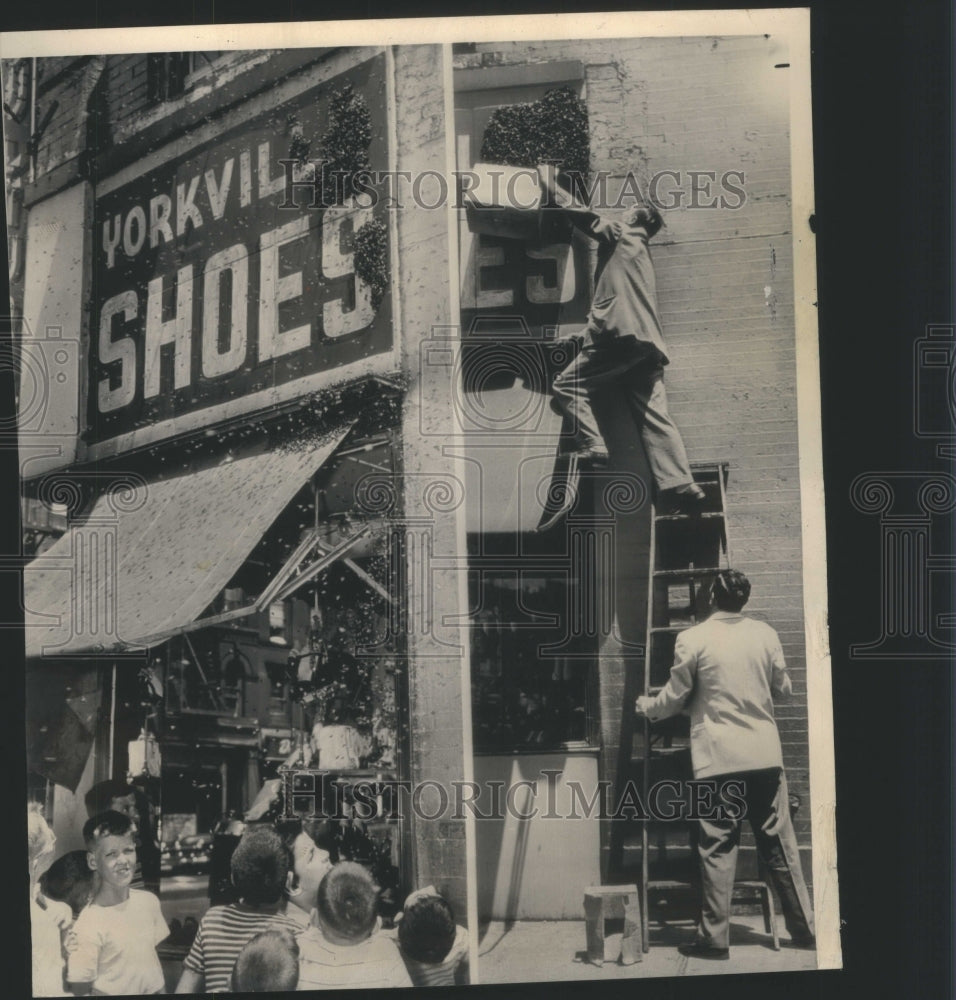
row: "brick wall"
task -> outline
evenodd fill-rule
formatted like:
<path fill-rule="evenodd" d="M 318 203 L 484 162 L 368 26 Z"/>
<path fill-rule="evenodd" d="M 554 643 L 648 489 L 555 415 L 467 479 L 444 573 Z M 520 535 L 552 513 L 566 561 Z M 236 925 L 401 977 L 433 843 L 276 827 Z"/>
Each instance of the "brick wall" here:
<path fill-rule="evenodd" d="M 38 143 L 36 168 L 39 178 L 66 164 L 74 163 L 86 145 L 86 114 L 95 86 L 102 90 L 102 112 L 95 125 L 95 152 L 99 154 L 135 135 L 146 127 L 175 116 L 191 104 L 208 96 L 211 91 L 229 84 L 245 71 L 268 62 L 276 54 L 269 51 L 237 52 L 217 60 L 212 71 L 180 96 L 163 102 L 150 100 L 148 90 L 148 54 L 140 53 L 123 55 L 45 58 L 38 61 L 37 123 L 41 122 L 55 102 L 56 108 Z M 243 97 L 240 87 L 222 90 L 234 101 Z"/>
<path fill-rule="evenodd" d="M 38 143 L 36 161 L 36 174 L 38 178 L 78 156 L 82 148 L 85 135 L 83 128 L 85 107 L 86 83 L 97 69 L 93 58 L 57 58 L 38 60 L 39 74 L 35 115 L 37 123 L 41 123 L 55 103 L 56 107 Z"/>
<path fill-rule="evenodd" d="M 798 469 L 791 236 L 787 69 L 775 69 L 770 40 L 759 38 L 673 38 L 541 43 L 478 44 L 476 52 L 456 57 L 456 65 L 475 67 L 576 59 L 583 63 L 591 132 L 592 168 L 619 178 L 633 170 L 643 191 L 659 171 L 743 171 L 745 180 L 730 178 L 747 193 L 741 208 L 690 208 L 692 182 L 663 177 L 658 192 L 663 208 L 673 204 L 679 187 L 683 204 L 665 212 L 666 227 L 652 243 L 662 320 L 672 362 L 665 376 L 671 411 L 683 433 L 690 460 L 729 460 L 728 509 L 731 559 L 754 583 L 750 612 L 779 630 L 794 683 L 794 698 L 777 711 L 790 787 L 804 800 L 796 824 L 809 875 L 809 808 L 805 653 L 801 571 L 801 518 Z M 725 193 L 729 204 L 737 204 L 739 197 L 701 178 L 698 204 Z M 603 679 L 602 714 L 608 712 L 607 698 L 625 687 L 613 670 Z M 615 737 L 602 718 L 605 765 L 618 758 Z"/>
<path fill-rule="evenodd" d="M 108 78 L 106 84 L 111 128 L 118 132 L 126 130 L 127 124 L 134 116 L 144 111 L 149 106 L 148 91 L 148 55 L 140 53 L 121 56 L 113 56 L 108 60 L 107 69 Z"/>

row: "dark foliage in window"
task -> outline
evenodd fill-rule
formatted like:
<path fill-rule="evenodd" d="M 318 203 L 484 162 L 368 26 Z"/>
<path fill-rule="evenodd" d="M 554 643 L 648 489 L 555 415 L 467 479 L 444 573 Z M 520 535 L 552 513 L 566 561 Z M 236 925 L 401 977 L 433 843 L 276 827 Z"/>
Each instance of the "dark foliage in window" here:
<path fill-rule="evenodd" d="M 572 174 L 586 175 L 589 170 L 589 125 L 586 104 L 566 86 L 548 91 L 540 101 L 499 108 L 493 114 L 484 134 L 480 155 L 481 161 L 530 168 L 540 163 L 549 162 Z"/>

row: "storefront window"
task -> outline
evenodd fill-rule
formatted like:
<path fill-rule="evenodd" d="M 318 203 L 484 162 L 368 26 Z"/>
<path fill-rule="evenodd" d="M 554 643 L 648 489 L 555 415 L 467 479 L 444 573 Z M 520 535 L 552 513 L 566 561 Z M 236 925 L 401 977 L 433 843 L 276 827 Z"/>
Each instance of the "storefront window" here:
<path fill-rule="evenodd" d="M 285 662 L 270 662 L 266 661 L 266 669 L 269 679 L 269 698 L 268 707 L 271 722 L 275 716 L 280 721 L 289 721 L 289 665 Z"/>
<path fill-rule="evenodd" d="M 472 696 L 474 743 L 478 751 L 498 751 L 552 749 L 588 741 L 588 675 L 595 653 L 593 637 L 576 635 L 572 626 L 574 589 L 579 585 L 566 569 L 496 568 L 492 565 L 470 571 Z"/>
<path fill-rule="evenodd" d="M 166 710 L 171 713 L 197 713 L 238 716 L 243 714 L 242 681 L 242 662 L 225 645 L 221 651 L 213 636 L 197 635 L 191 643 L 175 644 L 170 653 L 166 687 Z"/>

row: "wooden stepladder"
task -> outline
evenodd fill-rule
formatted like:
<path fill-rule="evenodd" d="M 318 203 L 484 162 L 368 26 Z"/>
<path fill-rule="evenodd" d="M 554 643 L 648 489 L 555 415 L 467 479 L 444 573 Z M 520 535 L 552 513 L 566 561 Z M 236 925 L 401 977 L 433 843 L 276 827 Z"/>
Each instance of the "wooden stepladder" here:
<path fill-rule="evenodd" d="M 649 574 L 647 630 L 642 693 L 654 695 L 666 684 L 673 661 L 677 634 L 709 616 L 709 586 L 716 573 L 729 566 L 726 506 L 727 462 L 692 463 L 694 479 L 707 495 L 703 511 L 694 515 L 655 513 L 652 523 Z M 671 893 L 691 891 L 696 875 L 696 824 L 691 821 L 648 819 L 641 823 L 641 902 L 644 952 L 649 948 L 649 904 Z M 633 756 L 643 783 L 643 802 L 648 803 L 652 788 L 665 779 L 676 783 L 693 778 L 689 748 L 689 726 L 687 716 L 678 716 L 654 724 L 645 719 L 636 729 Z M 658 796 L 655 805 L 661 810 L 669 808 Z"/>

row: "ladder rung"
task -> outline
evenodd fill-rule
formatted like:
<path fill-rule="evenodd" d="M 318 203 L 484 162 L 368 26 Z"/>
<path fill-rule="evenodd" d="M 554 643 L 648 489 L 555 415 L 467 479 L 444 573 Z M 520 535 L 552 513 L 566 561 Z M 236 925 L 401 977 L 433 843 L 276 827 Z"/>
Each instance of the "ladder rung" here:
<path fill-rule="evenodd" d="M 701 568 L 690 568 L 663 570 L 655 570 L 653 574 L 655 578 L 689 579 L 691 578 L 716 574 L 721 571 L 721 567 L 703 567 Z"/>
<path fill-rule="evenodd" d="M 657 521 L 667 521 L 671 522 L 676 521 L 705 520 L 722 520 L 724 516 L 723 512 L 717 511 L 708 511 L 695 514 L 659 514 L 654 516 Z"/>
<path fill-rule="evenodd" d="M 672 889 L 676 890 L 693 888 L 697 884 L 688 880 L 666 879 L 654 879 L 647 882 L 648 889 L 665 890 Z M 742 880 L 733 882 L 733 891 L 743 890 L 758 891 L 767 891 L 767 882 L 760 880 Z"/>
<path fill-rule="evenodd" d="M 654 746 L 651 748 L 650 759 L 659 761 L 682 754 L 686 754 L 689 748 L 689 743 L 686 744 L 668 747 L 660 747 Z M 631 767 L 644 766 L 645 758 L 641 756 L 631 756 Z"/>

